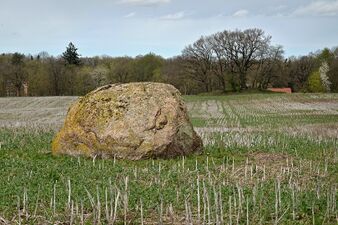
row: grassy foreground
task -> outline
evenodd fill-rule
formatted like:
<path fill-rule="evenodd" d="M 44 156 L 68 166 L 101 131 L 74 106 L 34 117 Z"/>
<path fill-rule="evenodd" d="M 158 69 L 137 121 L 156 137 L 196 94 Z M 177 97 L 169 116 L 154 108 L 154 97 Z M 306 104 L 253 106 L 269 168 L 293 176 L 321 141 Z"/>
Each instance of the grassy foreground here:
<path fill-rule="evenodd" d="M 191 96 L 186 98 L 191 119 L 198 133 L 202 136 L 205 146 L 204 154 L 169 160 L 147 160 L 138 162 L 64 157 L 53 157 L 50 152 L 50 143 L 55 133 L 55 125 L 49 126 L 43 123 L 32 126 L 10 126 L 4 122 L 0 132 L 0 224 L 175 224 L 338 224 L 337 206 L 338 156 L 338 95 L 302 95 L 274 95 L 259 94 L 249 95 L 206 97 Z M 43 105 L 52 99 L 38 99 L 44 103 L 33 106 L 38 112 L 44 110 Z M 21 102 L 16 105 L 19 112 Z M 54 116 L 48 113 L 48 120 Z M 9 112 L 11 107 L 7 105 Z"/>

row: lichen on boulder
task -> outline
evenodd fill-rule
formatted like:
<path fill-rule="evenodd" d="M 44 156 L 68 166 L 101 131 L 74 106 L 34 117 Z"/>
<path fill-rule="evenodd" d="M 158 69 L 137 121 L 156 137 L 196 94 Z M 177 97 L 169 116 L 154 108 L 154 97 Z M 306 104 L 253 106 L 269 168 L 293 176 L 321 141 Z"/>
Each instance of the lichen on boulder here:
<path fill-rule="evenodd" d="M 146 82 L 146 83 L 111 84 L 99 88 L 91 92 L 74 103 L 68 111 L 64 125 L 52 142 L 52 151 L 54 155 L 64 154 L 76 156 L 81 155 L 91 157 L 113 158 L 112 157 L 135 160 L 150 158 L 168 158 L 202 151 L 202 142 L 200 138 L 193 129 L 192 125 L 189 120 L 186 107 L 178 90 L 171 85 L 159 83 Z"/>

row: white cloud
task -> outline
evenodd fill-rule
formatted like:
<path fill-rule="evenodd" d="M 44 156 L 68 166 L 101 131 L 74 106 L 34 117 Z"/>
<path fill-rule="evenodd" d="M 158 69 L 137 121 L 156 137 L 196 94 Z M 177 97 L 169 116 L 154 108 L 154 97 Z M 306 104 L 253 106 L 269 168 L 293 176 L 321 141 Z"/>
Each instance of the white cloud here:
<path fill-rule="evenodd" d="M 302 6 L 297 9 L 292 13 L 295 15 L 316 15 L 329 16 L 333 16 L 338 15 L 338 0 L 333 0 L 335 1 L 316 1 L 304 6 Z"/>
<path fill-rule="evenodd" d="M 119 3 L 124 4 L 136 5 L 143 6 L 148 6 L 159 5 L 169 3 L 172 1 L 170 0 L 122 0 L 120 1 L 119 2 Z"/>
<path fill-rule="evenodd" d="M 240 10 L 239 10 L 232 14 L 232 16 L 237 17 L 243 17 L 247 16 L 249 12 L 247 11 L 249 10 L 242 9 Z"/>
<path fill-rule="evenodd" d="M 166 20 L 178 20 L 182 19 L 188 15 L 183 11 L 179 12 L 173 14 L 169 14 L 161 17 L 161 19 Z"/>
<path fill-rule="evenodd" d="M 137 14 L 135 12 L 131 12 L 131 13 L 125 15 L 124 18 L 130 18 L 135 16 Z"/>

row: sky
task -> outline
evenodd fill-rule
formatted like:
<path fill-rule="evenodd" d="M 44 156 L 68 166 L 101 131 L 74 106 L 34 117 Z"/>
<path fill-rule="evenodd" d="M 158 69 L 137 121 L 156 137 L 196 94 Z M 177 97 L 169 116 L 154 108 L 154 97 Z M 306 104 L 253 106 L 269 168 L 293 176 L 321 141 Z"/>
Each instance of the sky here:
<path fill-rule="evenodd" d="M 194 42 L 202 35 L 209 35 L 219 31 L 236 29 L 259 28 L 272 36 L 272 45 L 283 45 L 286 57 L 304 55 L 319 49 L 338 46 L 338 0 L 225 0 L 0 0 L 0 53 L 18 52 L 35 55 L 44 50 L 54 56 L 62 54 L 69 42 L 73 42 L 82 56 L 99 56 L 103 55 L 118 56 L 132 56 L 143 55 L 151 52 L 168 58 L 180 54 L 184 47 Z"/>

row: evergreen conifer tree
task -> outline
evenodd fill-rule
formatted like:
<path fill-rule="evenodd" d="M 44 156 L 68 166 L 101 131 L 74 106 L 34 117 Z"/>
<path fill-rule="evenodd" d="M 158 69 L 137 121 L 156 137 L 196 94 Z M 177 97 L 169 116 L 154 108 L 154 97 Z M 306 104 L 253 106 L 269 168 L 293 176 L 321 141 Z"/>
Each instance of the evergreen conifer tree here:
<path fill-rule="evenodd" d="M 71 41 L 66 49 L 66 51 L 62 54 L 62 58 L 66 61 L 67 64 L 72 65 L 80 65 L 80 60 L 79 56 L 80 56 L 77 52 L 78 49 L 76 48 L 72 42 Z"/>

